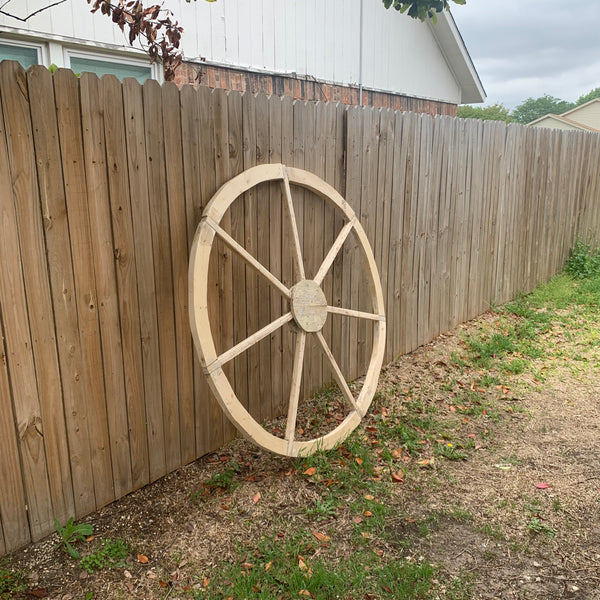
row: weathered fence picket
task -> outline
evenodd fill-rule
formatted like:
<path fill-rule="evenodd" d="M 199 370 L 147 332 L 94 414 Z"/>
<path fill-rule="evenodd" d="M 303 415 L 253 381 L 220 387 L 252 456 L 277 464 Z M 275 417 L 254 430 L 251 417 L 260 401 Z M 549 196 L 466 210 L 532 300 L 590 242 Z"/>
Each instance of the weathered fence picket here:
<path fill-rule="evenodd" d="M 281 162 L 315 172 L 339 191 L 354 209 L 370 240 L 383 283 L 388 322 L 386 360 L 412 350 L 459 323 L 531 289 L 560 270 L 577 235 L 600 242 L 600 136 L 592 133 L 565 132 L 333 104 L 295 102 L 287 98 L 147 83 L 59 71 L 53 75 L 40 66 L 25 72 L 15 63 L 0 64 L 0 490 L 0 555 L 51 532 L 55 518 L 80 517 L 219 447 L 235 433 L 210 393 L 194 351 L 188 324 L 188 253 L 202 210 L 220 185 L 254 164 Z M 223 352 L 289 310 L 281 294 L 220 240 L 214 247 L 209 276 L 209 307 L 216 346 Z M 220 225 L 287 286 L 293 285 L 294 261 L 280 183 L 268 183 L 251 190 L 233 204 Z M 294 335 L 286 325 L 225 366 L 243 404 L 260 422 L 282 414 L 289 394 Z M 295 190 L 293 198 L 307 277 L 312 277 L 344 225 L 343 218 L 308 190 Z M 322 332 L 347 379 L 360 376 L 369 362 L 373 323 L 335 314 L 329 317 Z M 355 238 L 349 236 L 321 284 L 331 305 L 365 310 L 370 308 Z M 330 381 L 333 375 L 318 346 L 309 344 L 305 360 L 305 396 Z"/>

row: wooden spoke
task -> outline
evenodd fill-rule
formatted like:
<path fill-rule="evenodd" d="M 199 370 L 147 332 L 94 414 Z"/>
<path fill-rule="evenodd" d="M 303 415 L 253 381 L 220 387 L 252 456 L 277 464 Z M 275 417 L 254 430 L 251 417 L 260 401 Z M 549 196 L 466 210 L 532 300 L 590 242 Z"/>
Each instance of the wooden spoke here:
<path fill-rule="evenodd" d="M 288 443 L 288 448 L 292 444 L 294 440 L 301 383 L 302 378 L 304 354 L 305 350 L 306 334 L 304 331 L 298 331 L 296 339 L 295 350 L 292 374 L 291 388 L 285 437 Z"/>
<path fill-rule="evenodd" d="M 292 233 L 295 251 L 294 258 L 294 262 L 299 280 L 305 280 L 305 274 L 302 253 L 298 230 L 293 204 L 287 170 L 284 167 L 284 173 L 283 182 L 285 193 L 288 219 Z"/>
<path fill-rule="evenodd" d="M 320 285 L 334 261 L 355 224 L 356 218 L 354 217 L 351 221 L 344 226 L 338 235 L 314 278 L 315 282 Z"/>
<path fill-rule="evenodd" d="M 316 334 L 319 342 L 324 353 L 328 359 L 332 369 L 335 378 L 349 407 L 353 410 L 360 414 L 361 418 L 365 415 L 357 404 L 351 391 L 349 388 L 341 370 L 326 341 L 321 332 L 320 331 Z"/>
<path fill-rule="evenodd" d="M 214 361 L 205 368 L 206 372 L 209 373 L 225 364 L 252 346 L 278 329 L 287 322 L 291 321 L 293 317 L 291 312 L 289 312 L 274 321 L 240 342 L 227 351 L 223 353 Z"/>
<path fill-rule="evenodd" d="M 230 248 L 236 252 L 271 283 L 275 287 L 279 289 L 285 297 L 290 298 L 290 290 L 265 267 L 249 253 L 243 247 L 215 222 L 209 217 L 205 217 L 207 223 L 215 232 Z"/>
<path fill-rule="evenodd" d="M 294 457 L 332 448 L 344 440 L 357 426 L 369 407 L 376 390 L 385 348 L 385 311 L 382 291 L 373 254 L 366 234 L 353 210 L 334 188 L 312 173 L 280 164 L 258 165 L 241 173 L 223 185 L 206 206 L 194 238 L 190 253 L 189 288 L 190 325 L 195 346 L 212 392 L 227 416 L 237 428 L 262 448 L 283 455 Z M 289 312 L 279 317 L 279 302 L 274 308 L 273 321 L 223 353 L 217 354 L 209 307 L 211 303 L 208 274 L 211 270 L 212 250 L 217 240 L 221 240 L 289 300 Z M 285 432 L 279 435 L 272 434 L 245 408 L 236 394 L 229 371 L 224 365 L 292 320 L 296 326 L 295 351 L 284 368 L 291 376 Z M 260 184 L 271 182 L 282 184 L 282 216 L 289 224 L 294 266 L 294 286 L 289 288 L 263 264 L 221 227 L 221 221 L 233 203 L 246 192 Z M 307 336 L 314 332 L 349 409 L 344 419 L 329 431 L 313 439 L 295 440 Z M 298 186 L 315 194 L 342 216 L 344 225 L 319 266 L 314 280 L 307 280 L 303 263 L 302 249 L 290 186 Z M 336 360 L 321 331 L 329 313 L 373 321 L 371 358 L 359 390 L 353 395 Z M 355 268 L 364 268 L 371 302 L 366 311 L 329 306 L 321 285 L 352 231 L 363 259 Z M 346 340 L 350 344 L 356 340 Z"/>
<path fill-rule="evenodd" d="M 342 307 L 328 306 L 327 309 L 328 312 L 356 318 L 366 319 L 385 322 L 385 316 L 381 314 L 370 313 L 366 312 L 343 308 Z"/>

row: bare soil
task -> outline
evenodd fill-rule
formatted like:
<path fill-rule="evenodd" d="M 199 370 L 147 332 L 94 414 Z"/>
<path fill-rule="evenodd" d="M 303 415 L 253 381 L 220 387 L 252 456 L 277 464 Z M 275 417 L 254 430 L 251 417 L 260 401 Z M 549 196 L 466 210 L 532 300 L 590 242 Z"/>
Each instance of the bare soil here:
<path fill-rule="evenodd" d="M 437 415 L 477 442 L 465 461 L 438 460 L 421 467 L 408 468 L 404 482 L 395 485 L 391 501 L 396 508 L 387 526 L 393 537 L 410 541 L 404 547 L 402 558 L 425 559 L 442 567 L 445 576 L 474 574 L 473 599 L 557 599 L 600 600 L 600 375 L 596 348 L 575 368 L 567 360 L 546 365 L 546 381 L 536 381 L 528 374 L 513 376 L 507 385 L 481 394 L 498 409 L 478 418 L 457 415 L 456 400 L 447 383 L 455 380 L 458 386 L 472 386 L 472 375 L 455 367 L 449 356 L 461 346 L 460 334 L 477 328 L 490 316 L 485 316 L 388 365 L 381 376 L 380 389 L 393 408 L 406 402 L 409 390 L 420 390 Z M 212 569 L 223 560 L 238 561 L 237 543 L 260 536 L 282 518 L 302 524 L 306 518 L 306 506 L 313 504 L 317 493 L 309 480 L 294 470 L 294 462 L 269 455 L 240 438 L 225 447 L 116 502 L 85 520 L 94 525 L 95 539 L 88 543 L 91 550 L 103 538 L 123 538 L 133 551 L 125 568 L 104 570 L 90 575 L 57 546 L 57 535 L 30 546 L 10 557 L 9 567 L 23 571 L 29 590 L 13 598 L 45 597 L 58 600 L 101 599 L 160 599 L 189 597 L 210 578 Z M 206 481 L 233 460 L 242 466 L 236 480 L 241 484 L 231 492 L 206 494 Z M 337 531 L 335 550 L 341 555 L 351 552 L 346 515 L 326 523 Z M 382 552 L 398 552 L 383 542 L 378 546 Z"/>

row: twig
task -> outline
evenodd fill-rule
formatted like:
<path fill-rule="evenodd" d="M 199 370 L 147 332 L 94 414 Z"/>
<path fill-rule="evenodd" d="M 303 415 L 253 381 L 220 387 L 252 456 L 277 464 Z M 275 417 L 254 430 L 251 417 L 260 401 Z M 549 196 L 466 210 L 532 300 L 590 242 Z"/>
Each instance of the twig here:
<path fill-rule="evenodd" d="M 11 0 L 7 0 L 0 9 L 0 14 L 4 15 L 8 17 L 12 18 L 21 22 L 25 22 L 36 15 L 44 11 L 61 4 L 67 1 L 65 0 L 58 0 L 55 2 L 39 9 L 28 15 L 24 17 L 20 17 L 6 11 L 2 10 Z"/>
<path fill-rule="evenodd" d="M 598 476 L 592 476 L 577 482 L 573 485 L 579 485 L 586 482 L 593 480 L 597 480 L 600 479 L 600 477 Z"/>

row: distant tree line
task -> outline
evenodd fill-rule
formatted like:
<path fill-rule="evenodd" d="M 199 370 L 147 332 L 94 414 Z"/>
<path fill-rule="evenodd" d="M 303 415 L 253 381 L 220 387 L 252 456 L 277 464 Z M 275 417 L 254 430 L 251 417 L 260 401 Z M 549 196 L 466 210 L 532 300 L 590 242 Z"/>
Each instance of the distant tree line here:
<path fill-rule="evenodd" d="M 596 98 L 600 98 L 600 86 L 581 96 L 575 102 L 565 101 L 547 94 L 537 98 L 528 98 L 511 111 L 500 103 L 484 107 L 467 105 L 459 106 L 456 115 L 461 118 L 471 118 L 485 120 L 494 120 L 526 124 L 550 113 L 558 115 Z"/>

